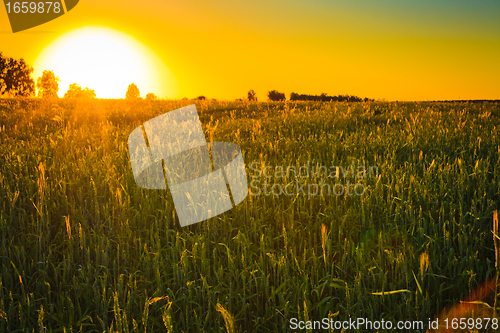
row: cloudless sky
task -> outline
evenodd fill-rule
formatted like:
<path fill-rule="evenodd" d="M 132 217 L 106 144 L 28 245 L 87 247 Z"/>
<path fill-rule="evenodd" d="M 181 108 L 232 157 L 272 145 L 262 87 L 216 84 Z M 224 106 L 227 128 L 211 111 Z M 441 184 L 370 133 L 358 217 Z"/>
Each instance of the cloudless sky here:
<path fill-rule="evenodd" d="M 338 1 L 330 0 L 244 1 L 214 0 L 210 1 L 190 0 L 176 1 L 82 0 L 74 9 L 58 19 L 23 32 L 12 34 L 4 6 L 0 10 L 0 50 L 7 56 L 24 57 L 31 65 L 43 49 L 58 37 L 74 29 L 90 25 L 98 25 L 118 30 L 135 38 L 153 50 L 170 69 L 177 80 L 179 93 L 175 98 L 204 96 L 221 99 L 245 98 L 248 90 L 255 89 L 259 100 L 266 100 L 266 91 L 275 89 L 284 92 L 289 96 L 290 92 L 314 94 L 327 93 L 331 95 L 346 94 L 389 100 L 494 99 L 500 99 L 500 1 L 496 0 L 410 0 L 364 0 Z"/>

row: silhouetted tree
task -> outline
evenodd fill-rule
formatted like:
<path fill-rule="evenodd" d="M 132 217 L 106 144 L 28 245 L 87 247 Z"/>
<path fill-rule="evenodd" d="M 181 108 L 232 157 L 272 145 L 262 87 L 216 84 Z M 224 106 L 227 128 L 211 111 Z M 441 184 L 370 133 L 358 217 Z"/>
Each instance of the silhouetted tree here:
<path fill-rule="evenodd" d="M 138 87 L 133 83 L 132 83 L 128 86 L 127 90 L 125 99 L 139 99 L 140 97 L 140 92 Z"/>
<path fill-rule="evenodd" d="M 153 93 L 148 93 L 145 98 L 147 99 L 145 100 L 154 100 L 158 99 L 156 95 Z"/>
<path fill-rule="evenodd" d="M 255 92 L 254 90 L 250 90 L 249 92 L 248 90 L 248 101 L 257 101 L 257 97 Z"/>
<path fill-rule="evenodd" d="M 70 84 L 69 88 L 66 93 L 65 92 L 64 98 L 90 98 L 88 99 L 96 98 L 96 95 L 94 90 L 87 88 L 87 87 L 82 90 L 81 86 L 77 83 L 72 83 L 74 84 Z"/>
<path fill-rule="evenodd" d="M 202 95 L 197 97 L 196 96 L 196 100 L 206 100 L 206 97 Z"/>
<path fill-rule="evenodd" d="M 27 97 L 33 95 L 35 91 L 35 82 L 31 75 L 34 71 L 32 67 L 27 64 L 24 59 L 17 60 L 12 58 L 7 58 L 3 56 L 2 52 L 0 52 L 0 95 L 19 96 Z"/>
<path fill-rule="evenodd" d="M 54 74 L 52 70 L 44 70 L 41 77 L 38 78 L 37 81 L 38 96 L 40 97 L 47 98 L 58 97 L 59 85 L 60 79 Z"/>
<path fill-rule="evenodd" d="M 275 90 L 271 90 L 273 91 L 269 91 L 267 95 L 269 99 L 269 100 L 274 101 L 282 101 L 286 99 L 286 98 L 284 93 L 281 93 Z"/>

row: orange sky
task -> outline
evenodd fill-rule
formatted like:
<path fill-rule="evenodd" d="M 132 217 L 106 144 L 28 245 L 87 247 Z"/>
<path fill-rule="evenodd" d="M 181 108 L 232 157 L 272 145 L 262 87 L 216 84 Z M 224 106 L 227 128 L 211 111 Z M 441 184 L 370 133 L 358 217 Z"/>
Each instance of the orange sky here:
<path fill-rule="evenodd" d="M 265 100 L 267 91 L 274 89 L 285 92 L 289 97 L 290 92 L 313 94 L 327 93 L 331 95 L 348 94 L 379 99 L 396 100 L 493 99 L 500 99 L 500 2 L 495 0 L 373 1 L 364 0 L 342 1 L 313 0 L 239 1 L 218 0 L 210 1 L 178 1 L 82 0 L 74 9 L 58 19 L 26 31 L 12 34 L 5 9 L 0 8 L 0 49 L 6 56 L 23 57 L 32 65 L 43 49 L 57 38 L 74 29 L 92 25 L 107 27 L 132 36 L 154 51 L 171 71 L 177 80 L 178 94 L 171 96 L 166 92 L 154 92 L 171 98 L 194 97 L 200 95 L 221 99 L 245 98 L 248 89 L 255 89 L 259 100 Z"/>

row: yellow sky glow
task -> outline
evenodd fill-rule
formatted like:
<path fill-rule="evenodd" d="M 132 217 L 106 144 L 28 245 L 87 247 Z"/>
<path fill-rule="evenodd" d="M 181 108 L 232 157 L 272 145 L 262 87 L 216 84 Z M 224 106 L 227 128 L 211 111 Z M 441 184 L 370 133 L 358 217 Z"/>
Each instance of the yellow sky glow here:
<path fill-rule="evenodd" d="M 496 0 L 423 0 L 419 1 L 367 0 L 320 0 L 232 1 L 228 0 L 208 1 L 199 0 L 169 1 L 153 0 L 145 2 L 114 0 L 86 0 L 61 17 L 43 25 L 12 35 L 4 7 L 0 6 L 0 16 L 1 50 L 7 56 L 24 59 L 35 68 L 35 79 L 46 69 L 52 69 L 62 80 L 60 87 L 63 94 L 71 82 L 96 90 L 97 97 L 123 97 L 129 83 L 135 82 L 143 96 L 149 92 L 169 98 L 193 98 L 202 94 L 209 98 L 226 99 L 244 98 L 250 89 L 255 90 L 260 101 L 267 99 L 266 92 L 277 89 L 288 96 L 292 92 L 310 94 L 347 94 L 377 99 L 398 100 L 500 99 L 500 2 Z M 108 27 L 82 37 L 79 43 L 68 33 L 94 26 Z M 72 50 L 75 44 L 87 46 L 78 52 Z"/>

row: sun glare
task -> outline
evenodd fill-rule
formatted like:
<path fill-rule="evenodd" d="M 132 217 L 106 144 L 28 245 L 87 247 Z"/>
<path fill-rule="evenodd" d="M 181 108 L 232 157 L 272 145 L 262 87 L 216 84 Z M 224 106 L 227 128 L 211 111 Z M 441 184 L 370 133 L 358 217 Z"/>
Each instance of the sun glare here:
<path fill-rule="evenodd" d="M 43 70 L 53 70 L 55 75 L 60 77 L 59 91 L 58 95 L 62 98 L 71 83 L 79 83 L 82 88 L 86 87 L 94 89 L 98 98 L 123 98 L 129 84 L 134 83 L 138 86 L 142 97 L 149 93 L 153 93 L 160 97 L 176 97 L 177 91 L 175 78 L 163 62 L 153 51 L 129 36 L 111 29 L 99 27 L 85 27 L 67 33 L 56 40 L 44 49 L 34 62 L 35 78 L 41 76 Z"/>

